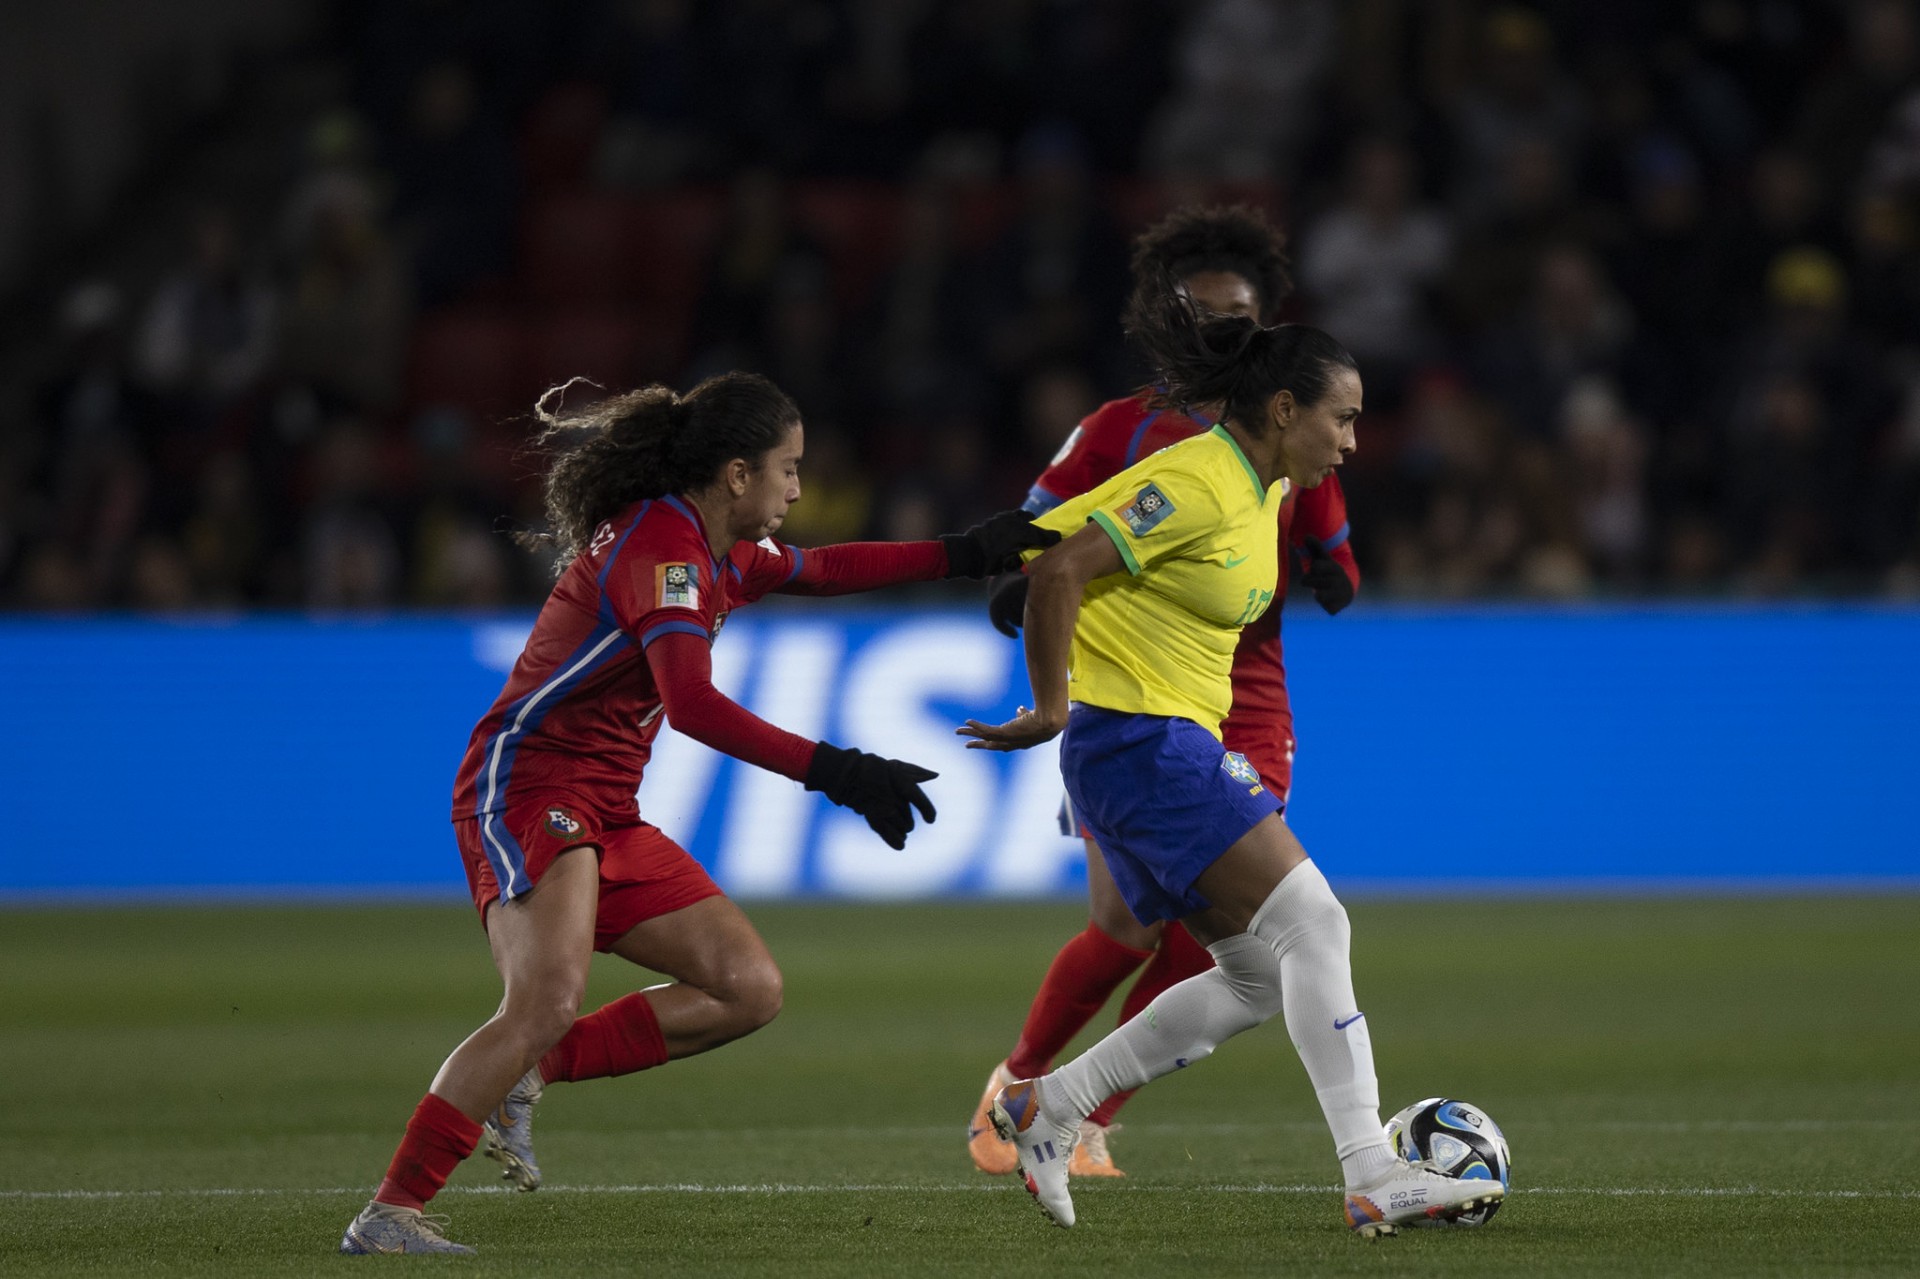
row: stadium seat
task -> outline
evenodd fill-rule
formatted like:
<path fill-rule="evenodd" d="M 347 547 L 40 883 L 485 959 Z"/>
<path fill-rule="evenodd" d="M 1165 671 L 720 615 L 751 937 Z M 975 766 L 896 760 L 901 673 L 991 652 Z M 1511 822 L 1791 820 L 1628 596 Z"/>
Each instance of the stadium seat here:
<path fill-rule="evenodd" d="M 900 222 L 900 199 L 898 188 L 890 184 L 855 180 L 822 180 L 796 184 L 790 191 L 797 220 L 827 249 L 833 274 L 835 295 L 843 307 L 856 308 L 864 304 L 876 280 L 888 269 L 897 250 Z"/>
<path fill-rule="evenodd" d="M 538 196 L 585 186 L 590 180 L 594 156 L 607 115 L 605 93 L 597 86 L 580 82 L 555 86 L 534 106 L 522 127 L 518 142 L 519 161 L 527 190 Z"/>
<path fill-rule="evenodd" d="M 505 308 L 465 307 L 442 310 L 425 316 L 414 333 L 408 379 L 408 401 L 415 409 L 447 404 L 464 410 L 484 421 L 525 409 L 526 385 L 522 369 L 523 332 L 520 325 Z"/>
<path fill-rule="evenodd" d="M 637 375 L 641 342 L 639 325 L 624 308 L 597 308 L 545 313 L 529 325 L 524 367 L 532 385 L 544 389 L 581 376 L 612 393 L 630 389 Z M 576 406 L 596 398 L 587 387 L 568 394 L 567 404 Z"/>
<path fill-rule="evenodd" d="M 1018 192 L 1008 183 L 977 183 L 957 188 L 954 193 L 954 240 L 963 250 L 978 250 L 993 242 L 1011 221 L 1019 206 Z"/>
<path fill-rule="evenodd" d="M 550 196 L 534 204 L 527 216 L 520 265 L 521 287 L 526 298 L 546 306 L 617 302 L 626 296 L 633 271 L 634 248 L 629 223 L 629 203 L 620 197 L 582 192 Z"/>
<path fill-rule="evenodd" d="M 1278 223 L 1285 213 L 1284 195 L 1279 185 L 1273 182 L 1126 178 L 1108 180 L 1101 191 L 1119 230 L 1131 237 L 1176 208 L 1190 204 L 1249 204 L 1264 211 Z"/>
<path fill-rule="evenodd" d="M 1102 195 L 1111 213 L 1115 225 L 1124 235 L 1133 236 L 1168 212 L 1179 200 L 1179 193 L 1160 181 L 1152 178 L 1117 178 L 1102 183 Z"/>
<path fill-rule="evenodd" d="M 715 189 L 692 188 L 634 198 L 627 204 L 625 232 L 630 243 L 628 286 L 632 297 L 655 308 L 690 314 L 699 294 L 706 267 L 720 233 L 724 210 L 724 196 Z"/>

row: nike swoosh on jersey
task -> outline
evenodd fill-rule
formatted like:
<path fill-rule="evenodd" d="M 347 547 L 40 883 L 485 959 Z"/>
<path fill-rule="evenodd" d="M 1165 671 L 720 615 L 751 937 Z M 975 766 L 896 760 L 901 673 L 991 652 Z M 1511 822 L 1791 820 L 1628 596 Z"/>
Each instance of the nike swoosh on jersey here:
<path fill-rule="evenodd" d="M 1364 1013 L 1360 1012 L 1344 1020 L 1336 1018 L 1334 1021 L 1334 1028 L 1341 1031 L 1364 1017 Z"/>
<path fill-rule="evenodd" d="M 1243 555 L 1236 557 L 1230 555 L 1225 559 L 1224 566 L 1229 569 L 1234 568 L 1245 562 L 1249 555 Z"/>

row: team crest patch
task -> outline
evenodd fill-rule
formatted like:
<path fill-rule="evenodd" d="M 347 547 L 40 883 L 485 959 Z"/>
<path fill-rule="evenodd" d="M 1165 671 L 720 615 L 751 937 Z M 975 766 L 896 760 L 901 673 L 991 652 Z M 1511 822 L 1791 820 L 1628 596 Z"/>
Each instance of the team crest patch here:
<path fill-rule="evenodd" d="M 1225 753 L 1221 767 L 1238 782 L 1249 787 L 1249 794 L 1258 794 L 1262 788 L 1260 776 L 1242 753 L 1229 751 Z"/>
<path fill-rule="evenodd" d="M 1130 504 L 1118 509 L 1115 513 L 1127 526 L 1131 533 L 1137 537 L 1144 536 L 1174 512 L 1175 507 L 1157 487 L 1151 482 L 1142 488 Z"/>
<path fill-rule="evenodd" d="M 556 807 L 547 809 L 545 823 L 548 833 L 563 839 L 570 838 L 580 834 L 584 828 L 583 823 L 566 809 Z"/>
<path fill-rule="evenodd" d="M 657 599 L 659 607 L 678 606 L 697 608 L 699 587 L 696 574 L 692 565 L 684 563 L 667 563 L 656 566 Z"/>

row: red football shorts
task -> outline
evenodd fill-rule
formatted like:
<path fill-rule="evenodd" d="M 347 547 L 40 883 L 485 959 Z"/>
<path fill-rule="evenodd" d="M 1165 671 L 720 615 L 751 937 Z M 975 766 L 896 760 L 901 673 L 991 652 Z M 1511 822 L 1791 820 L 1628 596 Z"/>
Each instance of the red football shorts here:
<path fill-rule="evenodd" d="M 634 926 L 722 893 L 703 867 L 687 852 L 657 828 L 644 822 L 610 823 L 564 796 L 550 796 L 518 802 L 503 812 L 490 815 L 484 829 L 480 818 L 462 818 L 453 823 L 472 895 L 484 927 L 488 909 L 501 895 L 493 859 L 505 861 L 517 881 L 534 885 L 562 852 L 588 844 L 599 849 L 599 891 L 594 948 L 607 951 Z"/>
<path fill-rule="evenodd" d="M 1259 774 L 1265 788 L 1280 801 L 1283 814 L 1290 794 L 1295 747 L 1291 733 L 1273 731 L 1263 727 L 1257 731 L 1230 718 L 1222 727 L 1223 743 L 1226 749 L 1240 752 Z"/>

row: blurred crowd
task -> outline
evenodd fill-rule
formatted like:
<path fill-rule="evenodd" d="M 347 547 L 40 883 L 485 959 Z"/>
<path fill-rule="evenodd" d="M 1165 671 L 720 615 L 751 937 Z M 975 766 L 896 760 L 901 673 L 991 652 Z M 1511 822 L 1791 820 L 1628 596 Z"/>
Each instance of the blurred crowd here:
<path fill-rule="evenodd" d="M 177 260 L 150 292 L 104 278 L 75 285 L 48 324 L 46 368 L 25 420 L 0 431 L 0 604 L 14 609 L 497 606 L 539 599 L 551 568 L 512 548 L 506 531 L 539 522 L 538 460 L 524 451 L 539 390 L 579 374 L 604 387 L 756 368 L 793 393 L 808 421 L 808 454 L 792 540 L 927 536 L 1015 503 L 1080 416 L 1142 378 L 1119 332 L 1129 238 L 1160 212 L 1194 199 L 1259 203 L 1290 232 L 1296 290 L 1285 315 L 1326 327 L 1358 356 L 1367 389 L 1358 456 L 1344 472 L 1368 591 L 1414 598 L 1920 594 L 1920 24 L 1900 0 L 1620 0 L 1610 4 L 1363 0 L 602 0 L 364 0 L 341 6 L 327 56 L 346 72 L 342 92 L 289 139 L 275 217 L 249 220 L 212 195 L 179 232 Z"/>

